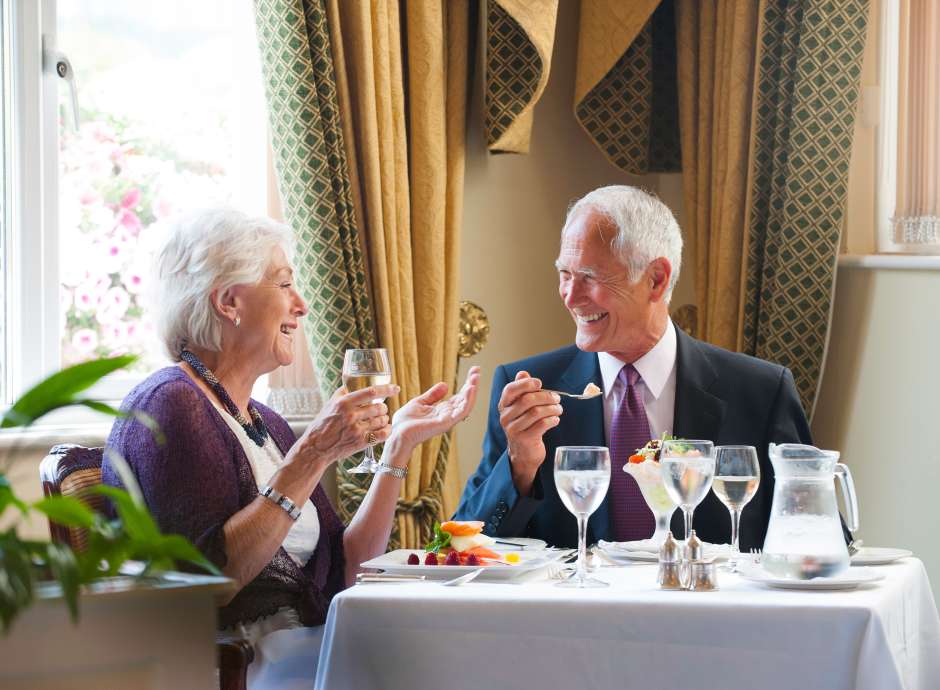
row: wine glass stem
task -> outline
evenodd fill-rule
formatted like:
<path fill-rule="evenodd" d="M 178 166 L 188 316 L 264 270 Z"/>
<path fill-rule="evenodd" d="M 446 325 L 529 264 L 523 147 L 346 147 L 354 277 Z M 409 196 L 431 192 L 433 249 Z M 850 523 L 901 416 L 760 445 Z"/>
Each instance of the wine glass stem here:
<path fill-rule="evenodd" d="M 684 520 L 685 524 L 685 538 L 687 541 L 690 537 L 692 529 L 692 522 L 693 518 L 694 508 L 687 508 L 683 507 Z"/>
<path fill-rule="evenodd" d="M 731 515 L 731 524 L 732 528 L 731 539 L 732 545 L 730 561 L 730 568 L 731 572 L 737 572 L 738 558 L 740 553 L 739 546 L 739 523 L 741 510 L 729 508 Z"/>
<path fill-rule="evenodd" d="M 587 567 L 586 536 L 588 519 L 586 514 L 577 514 L 578 530 L 578 553 L 576 577 L 578 581 L 583 583 L 587 577 Z"/>
<path fill-rule="evenodd" d="M 364 453 L 364 457 L 365 461 L 374 466 L 377 462 L 374 453 L 373 445 L 370 444 L 366 446 Z"/>

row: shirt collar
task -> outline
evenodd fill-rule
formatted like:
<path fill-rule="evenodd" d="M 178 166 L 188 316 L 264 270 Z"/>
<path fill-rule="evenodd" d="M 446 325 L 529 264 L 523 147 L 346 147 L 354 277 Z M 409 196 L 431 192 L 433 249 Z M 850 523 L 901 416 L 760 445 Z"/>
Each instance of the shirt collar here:
<path fill-rule="evenodd" d="M 655 399 L 659 398 L 675 365 L 677 350 L 677 339 L 674 325 L 670 318 L 663 335 L 653 348 L 633 363 L 646 387 Z M 605 397 L 609 398 L 620 371 L 626 363 L 606 352 L 599 352 L 598 357 Z"/>

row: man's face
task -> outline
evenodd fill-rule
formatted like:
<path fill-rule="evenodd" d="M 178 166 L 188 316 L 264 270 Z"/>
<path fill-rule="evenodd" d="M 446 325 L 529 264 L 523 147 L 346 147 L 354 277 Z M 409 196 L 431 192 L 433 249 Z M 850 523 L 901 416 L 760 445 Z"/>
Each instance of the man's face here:
<path fill-rule="evenodd" d="M 628 270 L 611 250 L 610 243 L 616 235 L 616 228 L 606 217 L 590 208 L 576 213 L 563 237 L 556 265 L 559 279 L 559 293 L 577 326 L 576 344 L 579 349 L 590 352 L 608 352 L 630 363 L 648 350 L 648 336 L 656 305 L 652 298 L 651 281 L 645 273 L 635 284 L 629 281 Z"/>

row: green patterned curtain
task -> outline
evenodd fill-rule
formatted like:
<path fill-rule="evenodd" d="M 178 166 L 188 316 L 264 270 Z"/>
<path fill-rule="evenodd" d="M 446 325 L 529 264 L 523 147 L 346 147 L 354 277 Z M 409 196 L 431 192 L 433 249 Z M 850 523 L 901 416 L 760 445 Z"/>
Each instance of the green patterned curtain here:
<path fill-rule="evenodd" d="M 868 15 L 868 0 L 768 0 L 762 4 L 753 113 L 749 202 L 745 243 L 744 305 L 741 327 L 740 350 L 790 367 L 806 410 L 812 413 L 825 354 L 838 249 L 847 195 L 847 179 Z"/>
<path fill-rule="evenodd" d="M 558 0 L 491 0 L 487 3 L 484 128 L 488 149 L 491 153 L 527 153 L 529 149 L 534 109 L 548 81 L 553 46 Z"/>
<path fill-rule="evenodd" d="M 640 175 L 655 172 L 676 172 L 681 168 L 678 108 L 675 1 L 625 3 L 620 0 L 586 0 L 582 5 L 579 41 L 578 73 L 574 111 L 579 124 L 612 164 L 629 173 Z"/>
<path fill-rule="evenodd" d="M 343 354 L 346 348 L 375 347 L 376 340 L 357 225 L 353 210 L 348 169 L 342 134 L 324 0 L 256 0 L 256 20 L 268 106 L 273 150 L 286 221 L 297 233 L 296 266 L 301 293 L 309 306 L 307 337 L 325 399 L 340 385 Z M 359 501 L 339 494 L 339 514 L 347 521 L 355 511 Z M 357 457 L 342 462 L 340 471 L 357 462 Z M 369 475 L 354 480 L 368 484 Z"/>

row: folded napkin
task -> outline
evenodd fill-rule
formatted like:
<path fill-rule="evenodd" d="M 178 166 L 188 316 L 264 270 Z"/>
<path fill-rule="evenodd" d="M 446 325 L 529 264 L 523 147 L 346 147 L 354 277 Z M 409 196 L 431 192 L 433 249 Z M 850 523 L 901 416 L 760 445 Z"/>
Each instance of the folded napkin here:
<path fill-rule="evenodd" d="M 611 555 L 625 557 L 658 557 L 659 546 L 651 539 L 621 542 L 612 542 L 601 540 L 597 543 L 600 549 Z M 727 558 L 731 552 L 731 544 L 714 544 L 703 541 L 703 552 L 705 558 Z"/>

